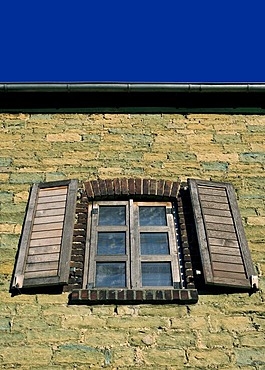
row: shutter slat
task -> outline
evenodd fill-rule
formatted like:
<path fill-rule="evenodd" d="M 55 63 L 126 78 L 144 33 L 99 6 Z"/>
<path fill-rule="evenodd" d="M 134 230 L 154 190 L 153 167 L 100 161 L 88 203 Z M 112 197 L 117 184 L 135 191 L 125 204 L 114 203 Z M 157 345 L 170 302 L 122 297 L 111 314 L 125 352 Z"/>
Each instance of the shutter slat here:
<path fill-rule="evenodd" d="M 33 287 L 64 284 L 68 283 L 70 264 L 70 258 L 74 228 L 76 196 L 77 192 L 77 180 L 67 180 L 53 183 L 43 183 L 38 185 L 34 185 L 31 192 L 29 203 L 22 234 L 17 263 L 14 275 L 13 287 Z"/>
<path fill-rule="evenodd" d="M 36 218 L 38 217 L 42 217 L 55 216 L 64 215 L 65 213 L 65 208 L 59 208 L 55 209 L 45 210 L 36 211 L 36 215 L 35 213 Z"/>
<path fill-rule="evenodd" d="M 43 247 L 33 247 L 29 248 L 29 252 L 28 255 L 35 255 L 47 253 L 55 253 L 60 252 L 60 244 L 56 245 L 50 245 Z"/>
<path fill-rule="evenodd" d="M 62 238 L 45 238 L 43 239 L 39 239 L 31 240 L 30 243 L 30 247 L 37 247 L 53 245 L 57 244 L 61 245 Z"/>
<path fill-rule="evenodd" d="M 252 289 L 250 278 L 255 273 L 247 243 L 238 207 L 234 190 L 231 184 L 199 180 L 189 179 L 188 181 L 193 209 L 204 275 L 206 284 Z"/>
<path fill-rule="evenodd" d="M 60 208 L 64 208 L 65 206 L 65 201 L 61 202 L 47 202 L 38 204 L 37 208 L 37 212 L 39 210 L 48 210 Z"/>
<path fill-rule="evenodd" d="M 57 230 L 62 230 L 62 223 L 51 223 L 45 224 L 45 223 L 43 224 L 34 224 L 33 227 L 32 231 L 35 232 L 40 231 Z"/>
<path fill-rule="evenodd" d="M 66 194 L 64 195 L 56 195 L 56 194 L 52 196 L 49 196 L 48 199 L 46 195 L 46 197 L 39 197 L 38 204 L 48 203 L 47 202 L 47 198 L 49 201 L 49 203 L 54 202 L 56 203 L 61 202 L 65 202 L 66 198 Z"/>
<path fill-rule="evenodd" d="M 47 262 L 29 263 L 26 264 L 25 272 L 43 271 L 46 271 L 53 270 L 57 269 L 58 272 L 58 261 L 53 262 L 47 261 Z M 41 272 L 39 276 L 42 276 Z M 45 256 L 44 254 L 43 256 Z"/>

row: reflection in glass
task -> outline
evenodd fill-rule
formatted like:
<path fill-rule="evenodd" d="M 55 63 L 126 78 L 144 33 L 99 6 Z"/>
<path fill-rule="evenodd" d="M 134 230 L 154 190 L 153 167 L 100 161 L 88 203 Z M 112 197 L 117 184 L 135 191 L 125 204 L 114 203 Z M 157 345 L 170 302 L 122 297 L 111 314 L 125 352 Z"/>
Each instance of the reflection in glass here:
<path fill-rule="evenodd" d="M 164 262 L 154 263 L 144 262 L 141 264 L 142 272 L 142 286 L 172 286 L 171 266 L 170 262 Z"/>
<path fill-rule="evenodd" d="M 98 239 L 97 254 L 100 255 L 114 255 L 119 254 L 117 255 L 125 254 L 126 252 L 125 243 L 125 239 L 126 233 L 124 232 L 99 232 L 98 235 Z"/>
<path fill-rule="evenodd" d="M 168 235 L 167 233 L 140 233 L 140 241 L 141 255 L 160 255 L 169 254 L 169 250 Z"/>
<path fill-rule="evenodd" d="M 166 226 L 166 207 L 160 206 L 140 206 L 139 209 L 140 226 Z"/>
<path fill-rule="evenodd" d="M 124 206 L 100 206 L 99 209 L 99 225 L 102 226 L 121 226 L 126 224 L 126 216 L 125 218 L 126 212 L 126 207 Z"/>
<path fill-rule="evenodd" d="M 96 266 L 96 287 L 125 287 L 126 285 L 125 263 L 123 262 L 105 262 L 101 263 L 97 263 Z"/>

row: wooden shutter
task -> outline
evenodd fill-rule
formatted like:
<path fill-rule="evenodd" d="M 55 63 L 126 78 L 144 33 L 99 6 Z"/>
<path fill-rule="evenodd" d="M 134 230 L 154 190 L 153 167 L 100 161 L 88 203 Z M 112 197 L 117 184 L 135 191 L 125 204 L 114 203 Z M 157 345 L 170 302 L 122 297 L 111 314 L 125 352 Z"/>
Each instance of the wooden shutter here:
<path fill-rule="evenodd" d="M 204 275 L 206 284 L 244 288 L 251 288 L 258 284 L 248 247 L 237 203 L 234 189 L 231 184 L 189 179 L 188 181 L 193 208 Z"/>
<path fill-rule="evenodd" d="M 14 277 L 13 288 L 32 287 L 64 284 L 68 283 L 69 272 L 74 223 L 75 217 L 75 210 L 77 187 L 77 180 L 64 181 L 49 183 L 36 184 L 32 187 L 23 229 Z"/>

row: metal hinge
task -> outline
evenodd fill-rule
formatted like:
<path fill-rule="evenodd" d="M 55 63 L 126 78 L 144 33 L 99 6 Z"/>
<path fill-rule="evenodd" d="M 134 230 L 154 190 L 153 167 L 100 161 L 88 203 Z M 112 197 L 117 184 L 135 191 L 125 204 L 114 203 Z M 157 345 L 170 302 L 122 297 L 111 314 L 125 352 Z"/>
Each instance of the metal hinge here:
<path fill-rule="evenodd" d="M 23 285 L 24 275 L 17 275 L 15 276 L 15 280 L 14 287 L 17 288 L 22 288 Z"/>
<path fill-rule="evenodd" d="M 92 209 L 91 213 L 93 214 L 91 215 L 98 214 L 98 210 L 99 209 L 95 208 L 93 209 Z"/>
<path fill-rule="evenodd" d="M 258 290 L 258 276 L 254 275 L 251 275 L 249 279 L 250 279 L 250 284 L 252 289 L 257 290 Z"/>

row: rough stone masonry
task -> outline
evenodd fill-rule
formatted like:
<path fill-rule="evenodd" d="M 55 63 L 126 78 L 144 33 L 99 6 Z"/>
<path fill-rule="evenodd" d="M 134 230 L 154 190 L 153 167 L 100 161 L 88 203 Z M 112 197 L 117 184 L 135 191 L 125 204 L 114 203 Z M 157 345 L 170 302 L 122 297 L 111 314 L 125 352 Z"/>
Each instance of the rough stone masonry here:
<path fill-rule="evenodd" d="M 265 369 L 265 314 L 264 303 L 265 245 L 265 117 L 261 115 L 195 114 L 184 115 L 176 114 L 0 114 L 0 233 L 0 368 L 39 369 L 134 369 Z M 201 293 L 197 305 L 124 305 L 68 306 L 68 292 L 60 295 L 46 294 L 24 294 L 11 297 L 9 288 L 30 186 L 34 182 L 76 178 L 83 180 L 116 177 L 130 177 L 174 180 L 180 178 L 183 182 L 189 177 L 231 182 L 235 187 L 252 257 L 260 279 L 260 291 L 250 296 L 246 293 L 220 294 Z"/>

